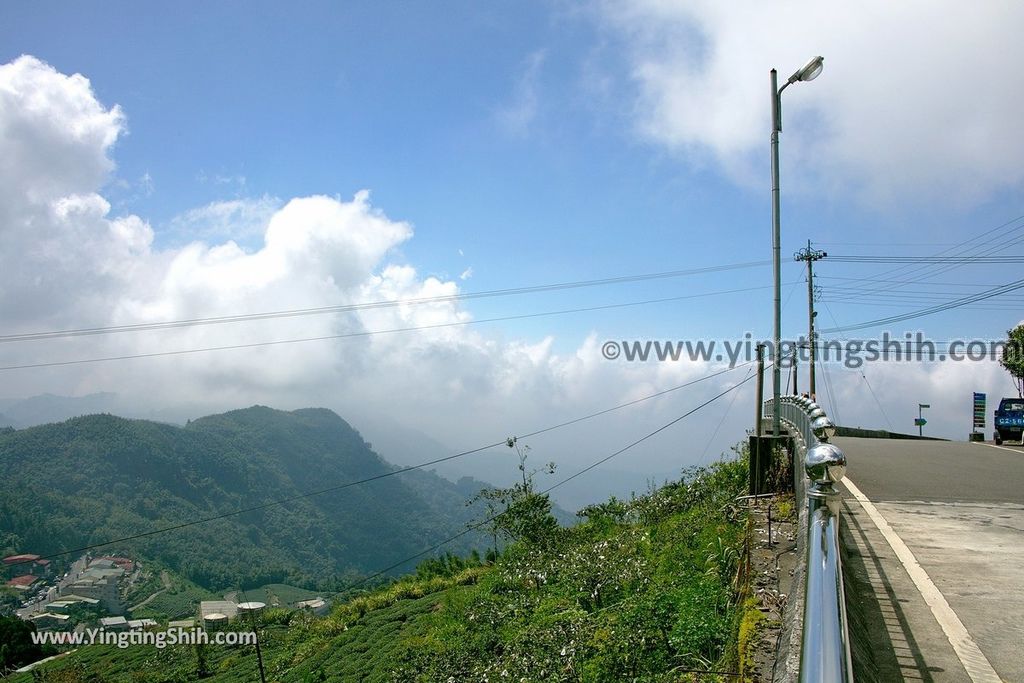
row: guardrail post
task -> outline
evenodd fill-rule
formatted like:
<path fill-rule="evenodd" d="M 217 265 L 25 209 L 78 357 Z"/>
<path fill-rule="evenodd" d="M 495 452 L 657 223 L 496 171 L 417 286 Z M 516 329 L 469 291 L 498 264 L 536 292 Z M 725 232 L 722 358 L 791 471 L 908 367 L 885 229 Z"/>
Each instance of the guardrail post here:
<path fill-rule="evenodd" d="M 849 683 L 853 681 L 839 543 L 839 515 L 840 495 L 833 485 L 845 475 L 846 457 L 837 446 L 822 441 L 810 448 L 805 457 L 804 467 L 811 484 L 807 492 L 808 514 L 808 534 L 806 540 L 807 564 L 799 680 L 803 683 Z M 814 422 L 816 436 L 835 427 L 823 416 Z"/>
<path fill-rule="evenodd" d="M 806 523 L 806 535 L 802 538 L 804 571 L 797 573 L 798 583 L 794 588 L 803 598 L 802 612 L 792 649 L 783 658 L 785 670 L 802 683 L 852 683 L 853 679 L 839 543 L 840 495 L 833 485 L 845 476 L 846 460 L 841 450 L 829 442 L 837 430 L 822 408 L 808 397 L 787 396 L 765 402 L 765 414 L 778 415 L 793 439 L 794 490 L 797 501 L 806 499 L 806 517 L 801 513 L 801 529 Z"/>

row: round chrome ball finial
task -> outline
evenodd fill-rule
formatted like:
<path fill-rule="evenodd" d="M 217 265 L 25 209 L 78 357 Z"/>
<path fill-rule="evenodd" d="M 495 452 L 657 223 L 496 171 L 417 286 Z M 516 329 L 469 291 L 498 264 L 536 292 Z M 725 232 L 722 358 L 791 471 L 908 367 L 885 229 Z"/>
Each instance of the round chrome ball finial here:
<path fill-rule="evenodd" d="M 816 438 L 821 442 L 828 442 L 835 436 L 836 430 L 836 426 L 828 417 L 824 415 L 813 420 L 811 427 Z"/>
<path fill-rule="evenodd" d="M 819 443 L 808 450 L 805 459 L 805 470 L 809 478 L 817 487 L 828 488 L 834 483 L 839 481 L 845 476 L 846 466 L 846 459 L 844 454 L 837 446 L 827 443 Z"/>

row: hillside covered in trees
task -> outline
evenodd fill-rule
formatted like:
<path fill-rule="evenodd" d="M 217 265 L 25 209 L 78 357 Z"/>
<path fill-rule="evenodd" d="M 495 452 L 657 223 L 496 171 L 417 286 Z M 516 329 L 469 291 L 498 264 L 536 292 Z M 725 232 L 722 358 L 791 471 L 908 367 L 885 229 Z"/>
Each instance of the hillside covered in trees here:
<path fill-rule="evenodd" d="M 0 552 L 49 555 L 209 517 L 228 516 L 208 522 L 101 548 L 100 553 L 116 552 L 158 561 L 206 588 L 277 583 L 329 588 L 344 580 L 384 568 L 462 530 L 479 513 L 465 504 L 484 484 L 466 479 L 458 485 L 428 472 L 414 471 L 309 497 L 300 495 L 391 472 L 396 468 L 380 458 L 351 426 L 328 409 L 305 409 L 288 412 L 258 406 L 195 420 L 183 427 L 104 415 L 94 415 L 0 434 Z M 466 534 L 451 549 L 460 553 L 487 543 L 480 535 Z M 235 515 L 227 514 L 292 496 L 289 502 Z"/>
<path fill-rule="evenodd" d="M 585 509 L 585 522 L 570 528 L 538 522 L 532 507 L 514 508 L 501 521 L 502 529 L 528 529 L 490 565 L 451 557 L 423 562 L 417 574 L 339 602 L 328 617 L 317 618 L 301 611 L 271 610 L 260 617 L 259 634 L 267 679 L 284 683 L 316 683 L 322 681 L 424 682 L 445 681 L 634 681 L 657 682 L 749 680 L 751 641 L 764 618 L 749 586 L 745 509 L 736 503 L 746 487 L 746 464 L 740 460 L 688 472 L 682 480 L 630 501 L 613 500 Z M 14 683 L 179 683 L 202 680 L 224 683 L 259 680 L 256 651 L 250 646 L 227 647 L 213 646 L 134 647 L 122 650 L 107 645 L 84 647 L 33 672 L 12 677 Z M 253 624 L 243 619 L 232 627 L 249 631 Z"/>

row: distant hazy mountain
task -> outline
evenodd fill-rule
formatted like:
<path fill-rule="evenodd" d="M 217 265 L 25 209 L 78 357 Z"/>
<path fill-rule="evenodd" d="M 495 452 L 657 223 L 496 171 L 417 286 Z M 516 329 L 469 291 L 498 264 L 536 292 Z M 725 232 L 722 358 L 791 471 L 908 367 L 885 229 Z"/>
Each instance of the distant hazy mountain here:
<path fill-rule="evenodd" d="M 259 406 L 198 419 L 183 427 L 99 414 L 0 434 L 0 551 L 49 554 L 207 517 L 211 517 L 393 471 L 395 467 L 379 457 L 353 428 L 330 410 L 312 409 L 283 412 Z M 162 561 L 200 584 L 213 588 L 244 582 L 322 583 L 342 573 L 365 573 L 380 570 L 462 530 L 474 514 L 463 502 L 484 484 L 468 480 L 456 484 L 428 472 L 411 472 L 132 541 L 100 550 L 132 553 Z M 448 548 L 459 553 L 486 544 L 470 533 Z"/>
<path fill-rule="evenodd" d="M 444 445 L 420 431 L 405 427 L 389 419 L 365 419 L 360 428 L 369 438 L 375 451 L 391 462 L 403 466 L 408 466 L 440 459 L 457 454 L 458 450 Z M 449 480 L 458 482 L 460 489 L 475 494 L 484 486 L 508 487 L 520 480 L 521 474 L 518 468 L 518 459 L 515 452 L 502 446 L 439 463 L 428 467 Z M 582 492 L 575 480 L 551 493 L 552 513 L 563 525 L 571 525 L 578 521 L 574 513 L 585 505 L 606 500 L 609 494 L 598 494 L 591 499 L 592 491 L 578 495 L 567 493 L 571 490 Z M 568 472 L 558 472 L 554 477 L 537 477 L 536 483 L 539 490 L 568 475 Z M 542 467 L 543 462 L 537 456 L 528 465 L 533 469 Z M 585 498 L 584 503 L 575 504 Z"/>
<path fill-rule="evenodd" d="M 0 399 L 0 411 L 4 414 L 0 420 L 0 426 L 8 424 L 17 428 L 26 427 L 61 421 L 77 416 L 105 413 L 123 413 L 117 394 L 104 392 L 77 397 L 58 396 L 51 394 L 44 394 L 22 399 Z"/>

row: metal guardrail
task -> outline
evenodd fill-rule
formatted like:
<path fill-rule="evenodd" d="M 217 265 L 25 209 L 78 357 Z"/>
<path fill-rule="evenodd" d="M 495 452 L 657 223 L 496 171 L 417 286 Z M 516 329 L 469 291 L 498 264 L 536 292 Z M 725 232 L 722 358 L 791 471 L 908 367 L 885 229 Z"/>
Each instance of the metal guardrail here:
<path fill-rule="evenodd" d="M 802 683 L 852 683 L 853 679 L 839 544 L 839 512 L 840 496 L 833 485 L 845 476 L 846 459 L 841 450 L 828 442 L 835 434 L 835 426 L 821 407 L 808 398 L 796 396 L 782 396 L 779 401 L 778 414 L 794 442 L 794 490 L 796 496 L 807 498 L 807 537 L 803 539 L 806 556 L 806 573 L 799 678 Z M 771 417 L 775 410 L 774 400 L 770 399 L 764 403 L 764 417 Z M 803 468 L 797 467 L 802 457 Z"/>

